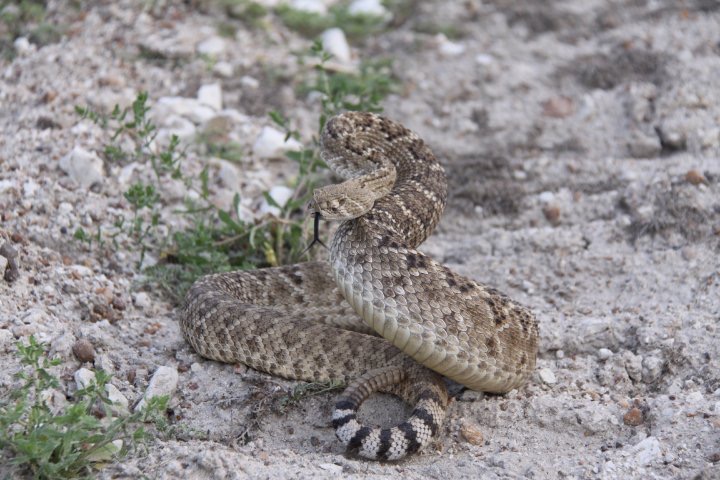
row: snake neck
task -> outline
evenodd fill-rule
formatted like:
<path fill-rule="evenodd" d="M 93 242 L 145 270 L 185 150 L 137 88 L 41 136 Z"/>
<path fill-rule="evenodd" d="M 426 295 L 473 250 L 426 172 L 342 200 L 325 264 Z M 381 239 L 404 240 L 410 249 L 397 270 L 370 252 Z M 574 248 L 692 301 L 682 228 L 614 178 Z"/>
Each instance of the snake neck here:
<path fill-rule="evenodd" d="M 345 234 L 367 241 L 392 241 L 409 248 L 415 248 L 429 236 L 437 225 L 447 200 L 447 180 L 443 168 L 425 142 L 414 133 L 397 123 L 375 114 L 358 112 L 350 112 L 335 117 L 328 122 L 322 136 L 323 158 L 333 170 L 348 180 L 344 183 L 363 185 L 358 191 L 373 190 L 380 195 L 373 198 L 374 202 L 352 219 L 345 222 L 340 228 Z M 376 183 L 382 184 L 383 188 L 368 188 Z M 342 187 L 347 191 L 356 190 L 348 187 Z"/>

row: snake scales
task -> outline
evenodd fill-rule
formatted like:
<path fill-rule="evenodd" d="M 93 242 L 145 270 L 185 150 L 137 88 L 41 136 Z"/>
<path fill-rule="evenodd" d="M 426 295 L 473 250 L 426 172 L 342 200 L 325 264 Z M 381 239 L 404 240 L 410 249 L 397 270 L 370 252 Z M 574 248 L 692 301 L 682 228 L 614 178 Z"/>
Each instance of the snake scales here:
<path fill-rule="evenodd" d="M 396 459 L 424 448 L 438 432 L 449 400 L 441 374 L 474 390 L 502 393 L 522 385 L 534 368 L 537 349 L 537 324 L 531 312 L 499 292 L 457 274 L 415 249 L 434 229 L 446 204 L 447 186 L 444 170 L 421 138 L 401 125 L 372 113 L 347 112 L 328 121 L 321 136 L 322 158 L 347 181 L 315 190 L 312 209 L 324 219 L 342 221 L 331 242 L 329 263 L 311 262 L 274 268 L 209 275 L 198 280 L 189 291 L 179 318 L 183 334 L 195 350 L 204 357 L 230 363 L 240 362 L 255 369 L 286 378 L 317 382 L 339 380 L 351 383 L 337 402 L 332 420 L 339 440 L 369 459 Z M 362 427 L 355 416 L 358 406 L 374 391 L 389 392 L 416 406 L 408 421 L 389 429 Z"/>

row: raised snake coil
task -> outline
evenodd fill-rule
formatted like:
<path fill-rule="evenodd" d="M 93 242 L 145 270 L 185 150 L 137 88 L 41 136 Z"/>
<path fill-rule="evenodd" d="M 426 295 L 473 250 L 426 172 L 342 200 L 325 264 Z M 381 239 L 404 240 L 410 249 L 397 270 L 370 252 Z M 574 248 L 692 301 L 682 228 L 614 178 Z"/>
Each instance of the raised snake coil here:
<path fill-rule="evenodd" d="M 199 279 L 190 289 L 179 319 L 184 336 L 197 352 L 209 359 L 241 364 L 285 378 L 320 382 L 338 379 L 350 383 L 337 405 L 332 419 L 339 439 L 369 459 L 397 459 L 425 447 L 440 430 L 448 400 L 441 374 L 474 390 L 502 393 L 524 384 L 535 365 L 538 331 L 534 316 L 525 308 L 497 291 L 455 273 L 415 249 L 434 230 L 446 203 L 447 186 L 444 170 L 421 138 L 401 125 L 371 113 L 349 112 L 334 117 L 326 125 L 321 138 L 322 158 L 347 181 L 315 190 L 313 209 L 328 220 L 343 220 L 332 239 L 329 263 L 311 262 L 275 268 L 210 275 Z M 393 393 L 416 406 L 409 420 L 391 429 L 361 427 L 355 415 L 358 406 L 373 390 Z"/>

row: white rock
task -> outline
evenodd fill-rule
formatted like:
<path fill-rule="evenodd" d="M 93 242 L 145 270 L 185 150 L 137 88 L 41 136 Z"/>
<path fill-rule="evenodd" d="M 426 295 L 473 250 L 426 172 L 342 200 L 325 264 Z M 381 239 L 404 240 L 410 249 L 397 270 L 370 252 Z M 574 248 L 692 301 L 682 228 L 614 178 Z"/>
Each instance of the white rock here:
<path fill-rule="evenodd" d="M 60 159 L 59 166 L 71 179 L 84 188 L 88 188 L 94 184 L 102 182 L 104 177 L 103 162 L 94 152 L 90 152 L 76 145 L 71 152 Z"/>
<path fill-rule="evenodd" d="M 222 77 L 227 78 L 231 77 L 234 73 L 234 67 L 228 62 L 221 61 L 216 63 L 213 67 L 213 72 L 218 75 Z"/>
<path fill-rule="evenodd" d="M 475 58 L 476 63 L 480 65 L 489 65 L 495 62 L 495 58 L 491 55 L 487 54 L 478 54 Z"/>
<path fill-rule="evenodd" d="M 151 301 L 150 297 L 147 293 L 143 292 L 138 292 L 133 295 L 133 303 L 139 308 L 143 309 L 147 309 L 151 305 Z"/>
<path fill-rule="evenodd" d="M 4 274 L 6 270 L 8 265 L 8 261 L 4 256 L 0 255 L 0 276 L 1 278 Z"/>
<path fill-rule="evenodd" d="M 449 57 L 456 56 L 460 55 L 465 52 L 466 48 L 463 44 L 455 42 L 450 41 L 444 34 L 441 33 L 435 36 L 435 41 L 437 42 L 439 51 L 443 56 Z"/>
<path fill-rule="evenodd" d="M 290 4 L 292 9 L 310 13 L 315 13 L 321 15 L 327 14 L 327 7 L 323 1 L 317 0 L 293 0 Z"/>
<path fill-rule="evenodd" d="M 15 180 L 8 179 L 6 180 L 0 180 L 0 193 L 3 193 L 8 190 L 17 186 L 17 181 Z"/>
<path fill-rule="evenodd" d="M 109 400 L 114 404 L 127 409 L 129 404 L 128 400 L 122 393 L 118 388 L 113 385 L 108 383 L 105 386 L 106 393 Z"/>
<path fill-rule="evenodd" d="M 342 474 L 343 470 L 342 466 L 331 463 L 324 463 L 318 465 L 319 468 L 332 473 L 334 475 L 338 475 Z"/>
<path fill-rule="evenodd" d="M 155 372 L 152 377 L 143 398 L 138 403 L 134 410 L 137 412 L 143 409 L 151 398 L 161 396 L 172 396 L 177 386 L 179 376 L 177 371 L 175 368 L 164 366 L 160 366 Z"/>
<path fill-rule="evenodd" d="M 197 128 L 194 123 L 186 118 L 176 115 L 171 115 L 165 119 L 165 126 L 159 129 L 155 141 L 158 145 L 168 146 L 173 135 L 178 137 L 181 145 L 190 145 L 195 141 Z"/>
<path fill-rule="evenodd" d="M 283 207 L 293 195 L 294 191 L 286 186 L 279 185 L 271 188 L 268 193 L 279 206 Z M 263 197 L 263 202 L 259 210 L 261 214 L 268 213 L 276 216 L 280 216 L 280 209 L 270 204 Z"/>
<path fill-rule="evenodd" d="M 350 47 L 343 31 L 338 28 L 331 28 L 322 33 L 321 37 L 323 49 L 332 55 L 338 61 L 344 63 L 349 63 L 352 58 Z"/>
<path fill-rule="evenodd" d="M 91 383 L 95 381 L 95 373 L 88 369 L 84 368 L 81 368 L 74 373 L 74 378 L 78 389 L 82 389 L 86 388 L 91 385 Z"/>
<path fill-rule="evenodd" d="M 18 54 L 25 55 L 33 52 L 37 48 L 25 37 L 19 37 L 14 41 L 13 45 Z"/>
<path fill-rule="evenodd" d="M 538 195 L 538 199 L 542 202 L 544 203 L 548 203 L 552 202 L 555 196 L 553 192 L 548 191 L 544 191 Z"/>
<path fill-rule="evenodd" d="M 242 86 L 254 89 L 258 88 L 260 85 L 259 81 L 253 77 L 245 75 L 241 77 L 240 82 Z"/>
<path fill-rule="evenodd" d="M 222 89 L 220 83 L 209 84 L 203 85 L 199 88 L 197 96 L 200 103 L 208 106 L 218 111 L 222 110 Z"/>
<path fill-rule="evenodd" d="M 609 359 L 613 354 L 613 352 L 609 349 L 605 348 L 601 348 L 597 351 L 597 355 L 598 359 L 603 360 L 603 361 Z"/>
<path fill-rule="evenodd" d="M 167 119 L 173 114 L 187 118 L 197 124 L 205 122 L 209 120 L 216 115 L 216 111 L 212 108 L 201 103 L 196 98 L 176 97 L 160 97 L 153 107 L 152 114 L 154 120 L 161 126 L 165 126 Z"/>
<path fill-rule="evenodd" d="M 270 126 L 264 126 L 253 146 L 253 152 L 256 157 L 263 158 L 271 158 L 279 156 L 285 151 L 292 150 L 298 150 L 302 148 L 302 144 L 292 138 L 285 141 L 286 134 Z"/>
<path fill-rule="evenodd" d="M 557 359 L 563 359 L 565 356 L 565 354 L 563 350 L 557 350 L 555 353 Z"/>
<path fill-rule="evenodd" d="M 222 160 L 218 160 L 219 165 L 218 176 L 221 184 L 231 189 L 238 189 L 240 185 L 240 173 L 238 169 L 233 164 L 228 161 Z"/>
<path fill-rule="evenodd" d="M 555 375 L 550 369 L 546 368 L 541 368 L 538 373 L 541 380 L 542 381 L 547 384 L 551 385 L 556 383 L 557 381 Z"/>
<path fill-rule="evenodd" d="M 647 466 L 655 459 L 660 456 L 661 451 L 660 442 L 654 437 L 650 436 L 639 442 L 630 449 L 631 454 L 633 455 L 636 463 L 641 466 Z"/>
<path fill-rule="evenodd" d="M 349 5 L 348 12 L 352 15 L 364 15 L 386 17 L 389 13 L 379 0 L 355 0 Z"/>
<path fill-rule="evenodd" d="M 221 55 L 225 52 L 226 48 L 226 43 L 224 39 L 220 37 L 216 36 L 212 36 L 202 41 L 198 44 L 196 48 L 197 52 L 201 54 L 206 55 L 213 57 L 217 57 Z"/>
<path fill-rule="evenodd" d="M 29 178 L 23 185 L 23 194 L 25 198 L 33 197 L 40 187 L 40 185 L 33 180 Z"/>

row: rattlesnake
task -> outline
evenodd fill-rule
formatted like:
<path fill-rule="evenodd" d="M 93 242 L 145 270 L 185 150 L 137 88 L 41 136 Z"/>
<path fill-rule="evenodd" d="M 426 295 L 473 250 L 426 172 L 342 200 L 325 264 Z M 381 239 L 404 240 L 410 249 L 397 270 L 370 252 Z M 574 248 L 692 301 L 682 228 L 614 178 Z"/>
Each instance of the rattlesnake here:
<path fill-rule="evenodd" d="M 497 291 L 461 276 L 414 249 L 432 232 L 446 204 L 447 186 L 444 170 L 419 136 L 399 124 L 372 113 L 347 112 L 328 120 L 321 137 L 322 159 L 347 181 L 315 190 L 311 208 L 324 219 L 342 221 L 331 241 L 329 262 L 310 262 L 274 268 L 209 275 L 198 280 L 189 291 L 179 318 L 183 334 L 195 350 L 205 358 L 241 364 L 284 378 L 321 382 L 332 380 L 351 382 L 336 405 L 332 421 L 339 439 L 366 458 L 395 460 L 425 447 L 440 430 L 449 398 L 441 374 L 474 390 L 502 393 L 522 385 L 534 368 L 537 349 L 537 324 L 531 312 Z M 409 420 L 391 429 L 361 427 L 356 417 L 357 407 L 373 391 L 391 392 L 416 406 Z"/>

